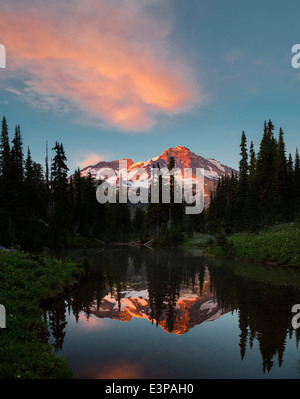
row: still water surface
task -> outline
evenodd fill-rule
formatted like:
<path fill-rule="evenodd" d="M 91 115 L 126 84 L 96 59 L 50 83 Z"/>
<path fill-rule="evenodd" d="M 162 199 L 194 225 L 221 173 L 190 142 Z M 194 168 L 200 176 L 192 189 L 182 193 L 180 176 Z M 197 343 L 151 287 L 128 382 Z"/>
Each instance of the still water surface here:
<path fill-rule="evenodd" d="M 174 249 L 153 251 L 126 247 L 113 249 L 92 250 L 87 254 L 90 265 L 90 276 L 85 284 L 45 310 L 45 316 L 49 324 L 50 340 L 54 351 L 68 360 L 76 379 L 145 378 L 201 379 L 206 378 L 300 378 L 300 350 L 297 345 L 300 337 L 300 331 L 292 328 L 291 320 L 294 315 L 290 312 L 293 305 L 300 302 L 300 272 L 290 269 L 217 260 L 203 257 L 201 253 Z M 63 255 L 73 258 L 74 253 Z"/>

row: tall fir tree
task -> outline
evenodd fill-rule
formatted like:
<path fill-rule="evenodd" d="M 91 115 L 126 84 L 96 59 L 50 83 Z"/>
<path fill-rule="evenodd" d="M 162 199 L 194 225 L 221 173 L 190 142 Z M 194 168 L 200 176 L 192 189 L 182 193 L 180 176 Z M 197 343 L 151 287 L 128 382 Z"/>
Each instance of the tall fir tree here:
<path fill-rule="evenodd" d="M 23 202 L 19 200 L 24 196 L 24 191 L 27 187 L 24 187 L 24 165 L 23 142 L 21 132 L 20 125 L 15 126 L 15 133 L 14 137 L 12 141 L 11 154 L 11 192 L 10 199 L 13 210 L 12 215 L 13 224 L 16 237 L 19 237 L 20 233 L 23 229 L 26 222 L 26 209 Z"/>
<path fill-rule="evenodd" d="M 289 210 L 287 206 L 288 204 L 288 171 L 287 166 L 286 151 L 284 139 L 284 134 L 282 128 L 280 128 L 278 140 L 277 144 L 277 148 L 275 162 L 274 190 L 275 198 L 275 220 L 278 222 L 289 221 Z"/>
<path fill-rule="evenodd" d="M 175 235 L 177 230 L 177 232 L 182 231 L 183 227 L 184 215 L 184 209 L 183 202 L 177 203 L 176 204 L 175 199 L 178 195 L 178 190 L 182 190 L 178 184 L 177 186 L 176 176 L 172 173 L 170 173 L 170 195 L 169 214 L 168 227 L 172 229 Z M 176 171 L 175 157 L 170 157 L 168 161 L 167 167 L 169 172 Z"/>
<path fill-rule="evenodd" d="M 0 226 L 1 224 L 0 239 L 2 244 L 7 245 L 13 243 L 15 240 L 13 217 L 13 213 L 15 205 L 15 201 L 13 177 L 13 172 L 8 127 L 5 115 L 2 119 L 0 141 Z"/>
<path fill-rule="evenodd" d="M 11 177 L 11 155 L 9 137 L 8 127 L 7 122 L 5 117 L 3 117 L 1 126 L 0 147 L 0 176 L 2 177 L 2 181 L 7 180 Z"/>
<path fill-rule="evenodd" d="M 54 240 L 58 243 L 63 240 L 63 238 L 71 229 L 71 215 L 69 207 L 70 204 L 68 180 L 67 181 L 68 173 L 67 160 L 63 146 L 63 144 L 56 142 L 54 147 L 55 155 L 52 161 L 51 170 L 51 191 L 53 207 L 52 221 L 54 229 Z"/>
<path fill-rule="evenodd" d="M 22 148 L 23 142 L 20 127 L 20 125 L 17 125 L 15 129 L 15 135 L 12 141 L 13 147 L 12 145 L 11 154 L 11 160 L 16 183 L 18 184 L 22 182 L 23 181 L 24 173 L 24 163 L 23 146 Z"/>
<path fill-rule="evenodd" d="M 236 207 L 237 215 L 236 214 L 237 224 L 239 229 L 247 229 L 248 224 L 248 220 L 249 214 L 248 216 L 247 202 L 249 187 L 249 174 L 248 176 L 249 169 L 248 162 L 247 139 L 244 131 L 243 130 L 242 134 L 240 146 L 241 151 L 240 152 L 241 158 L 239 164 L 239 177 L 237 189 Z"/>
<path fill-rule="evenodd" d="M 250 157 L 249 168 L 249 180 L 247 202 L 247 209 L 249 230 L 253 232 L 258 230 L 259 226 L 259 221 L 261 217 L 261 210 L 259 198 L 259 188 L 257 170 L 257 158 L 253 142 L 251 142 L 250 147 L 249 153 Z"/>
<path fill-rule="evenodd" d="M 169 219 L 169 213 L 168 208 L 169 210 L 168 204 L 162 203 L 162 199 L 163 181 L 162 177 L 159 173 L 159 177 L 155 176 L 155 182 L 153 181 L 150 188 L 149 193 L 149 204 L 147 212 L 147 227 L 154 235 L 159 236 L 162 232 L 162 230 L 166 230 L 167 223 Z M 154 191 L 154 183 L 158 189 L 158 202 L 154 202 L 152 196 L 152 191 Z M 160 166 L 158 162 L 155 168 L 160 172 Z"/>
<path fill-rule="evenodd" d="M 274 211 L 275 207 L 274 190 L 275 165 L 276 153 L 276 141 L 273 134 L 274 126 L 270 119 L 267 125 L 265 121 L 264 128 L 264 133 L 260 145 L 257 162 L 257 175 L 259 187 L 261 210 L 261 215 L 262 219 L 259 224 L 269 225 L 273 219 L 274 220 L 275 213 Z"/>
<path fill-rule="evenodd" d="M 294 216 L 295 220 L 300 221 L 300 159 L 299 155 L 298 148 L 296 150 L 294 166 L 294 176 L 293 180 L 294 196 Z"/>
<path fill-rule="evenodd" d="M 286 207 L 289 209 L 289 219 L 293 221 L 295 213 L 294 206 L 295 206 L 294 202 L 294 164 L 293 160 L 292 155 L 293 154 L 289 153 L 287 164 L 287 184 L 288 188 L 287 203 Z"/>

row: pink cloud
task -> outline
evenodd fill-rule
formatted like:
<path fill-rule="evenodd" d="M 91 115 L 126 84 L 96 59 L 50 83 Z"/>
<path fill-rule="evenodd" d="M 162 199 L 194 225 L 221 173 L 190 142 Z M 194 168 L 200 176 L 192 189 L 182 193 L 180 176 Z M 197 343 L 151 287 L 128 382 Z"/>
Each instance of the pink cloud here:
<path fill-rule="evenodd" d="M 30 103 L 35 107 L 66 111 L 76 111 L 78 120 L 84 123 L 105 124 L 126 131 L 143 131 L 155 126 L 158 115 L 173 115 L 188 111 L 201 100 L 187 64 L 169 52 L 168 39 L 172 27 L 171 20 L 162 22 L 145 12 L 145 5 L 149 5 L 153 0 L 108 1 L 100 0 L 73 1 L 71 7 L 69 2 L 55 0 L 46 5 L 36 0 L 28 1 L 3 0 L 0 7 L 1 42 L 6 46 L 9 77 L 17 77 L 23 80 L 25 88 L 20 90 L 19 99 Z M 2 80 L 2 87 L 12 91 L 13 87 L 5 87 L 6 82 Z"/>
<path fill-rule="evenodd" d="M 101 161 L 101 157 L 99 155 L 92 153 L 88 155 L 79 163 L 79 164 L 81 168 L 88 167 L 86 166 L 94 165 L 99 162 Z"/>

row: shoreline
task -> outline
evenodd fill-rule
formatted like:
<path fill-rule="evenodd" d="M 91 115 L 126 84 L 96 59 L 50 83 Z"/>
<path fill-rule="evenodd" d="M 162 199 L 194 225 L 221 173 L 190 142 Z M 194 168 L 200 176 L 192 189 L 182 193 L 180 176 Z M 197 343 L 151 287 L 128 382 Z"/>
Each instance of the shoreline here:
<path fill-rule="evenodd" d="M 7 379 L 62 379 L 72 379 L 72 372 L 66 360 L 52 352 L 52 348 L 48 340 L 48 327 L 47 322 L 43 317 L 43 307 L 76 288 L 87 278 L 87 266 L 78 261 L 62 260 L 54 257 L 32 254 L 25 252 L 0 250 L 0 303 L 6 308 L 6 328 L 0 331 L 2 344 L 0 348 L 0 379 Z"/>

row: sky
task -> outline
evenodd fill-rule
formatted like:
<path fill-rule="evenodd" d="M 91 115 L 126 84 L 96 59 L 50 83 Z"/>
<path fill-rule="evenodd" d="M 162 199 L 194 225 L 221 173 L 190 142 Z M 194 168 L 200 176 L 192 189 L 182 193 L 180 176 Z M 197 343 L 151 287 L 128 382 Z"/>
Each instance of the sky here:
<path fill-rule="evenodd" d="M 63 143 L 70 171 L 99 162 L 130 158 L 135 162 L 146 161 L 159 155 L 169 147 L 183 146 L 206 158 L 213 158 L 230 167 L 238 169 L 241 134 L 244 129 L 249 146 L 251 141 L 258 152 L 265 119 L 273 121 L 276 136 L 280 128 L 284 130 L 287 153 L 294 155 L 296 147 L 300 147 L 300 70 L 292 66 L 292 47 L 300 41 L 300 4 L 298 0 L 111 0 L 0 0 L 0 42 L 6 49 L 6 68 L 0 69 L 0 117 L 6 116 L 11 138 L 18 123 L 21 127 L 25 154 L 29 146 L 34 160 L 44 165 L 46 142 L 48 142 L 50 158 L 56 141 Z"/>

